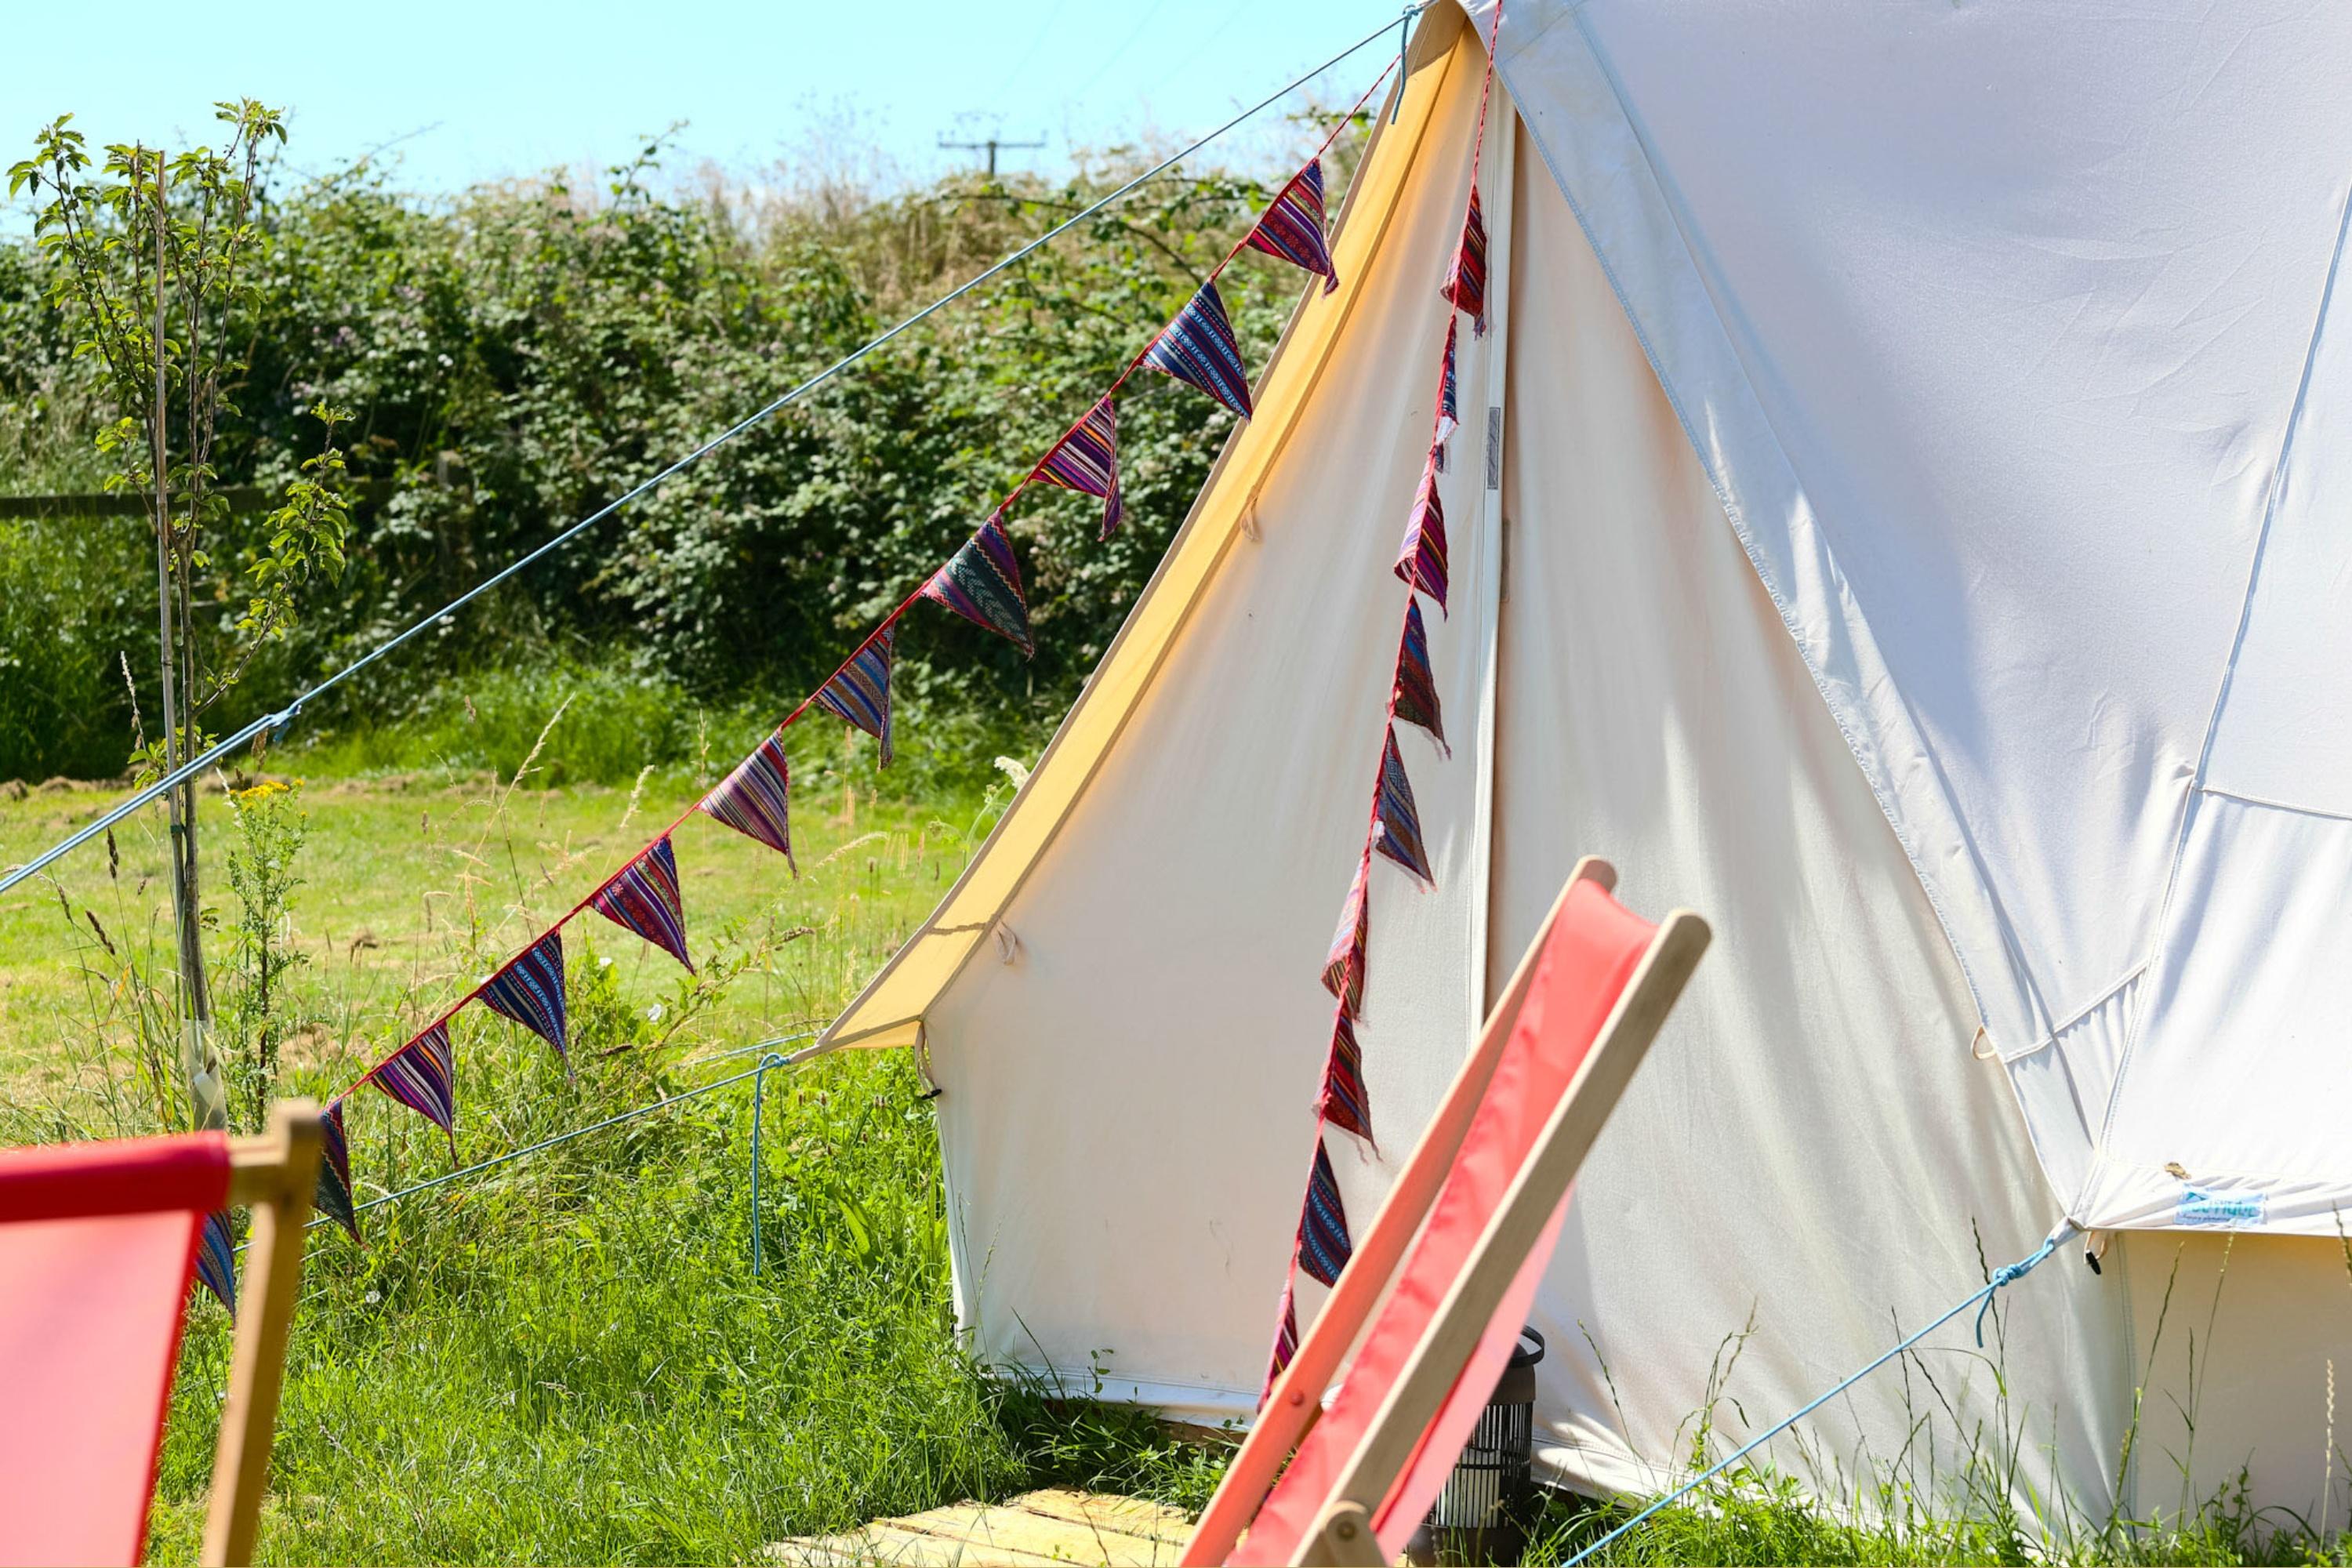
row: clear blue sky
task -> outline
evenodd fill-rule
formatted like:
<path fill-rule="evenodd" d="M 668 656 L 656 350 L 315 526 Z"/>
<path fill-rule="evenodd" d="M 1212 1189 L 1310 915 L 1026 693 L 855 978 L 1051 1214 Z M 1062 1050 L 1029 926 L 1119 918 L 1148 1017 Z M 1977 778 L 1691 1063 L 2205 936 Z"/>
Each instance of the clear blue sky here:
<path fill-rule="evenodd" d="M 0 84 L 0 167 L 23 156 L 37 126 L 68 110 L 95 142 L 205 139 L 213 99 L 248 96 L 291 110 L 289 162 L 299 171 L 330 169 L 391 142 L 402 188 L 430 194 L 556 166 L 604 165 L 630 156 L 644 132 L 688 121 L 669 168 L 681 174 L 704 163 L 755 177 L 779 163 L 824 165 L 875 148 L 897 173 L 913 181 L 974 162 L 975 154 L 939 151 L 935 139 L 1045 141 L 1043 150 L 1003 153 L 1003 167 L 1063 173 L 1075 148 L 1147 139 L 1190 139 L 1397 16 L 1397 0 L 1006 0 L 956 4 L 936 0 L 582 0 L 566 6 L 494 0 L 422 0 L 355 9 L 278 7 L 193 13 L 177 0 L 127 0 L 108 8 L 104 37 L 83 67 L 57 47 L 92 37 L 80 28 L 16 30 Z M 1380 71 L 1384 43 L 1366 49 L 1320 83 L 1320 100 L 1349 100 Z M 1289 143 L 1271 110 L 1272 129 L 1235 146 L 1236 158 L 1272 157 Z M 21 210 L 4 226 L 22 232 Z"/>

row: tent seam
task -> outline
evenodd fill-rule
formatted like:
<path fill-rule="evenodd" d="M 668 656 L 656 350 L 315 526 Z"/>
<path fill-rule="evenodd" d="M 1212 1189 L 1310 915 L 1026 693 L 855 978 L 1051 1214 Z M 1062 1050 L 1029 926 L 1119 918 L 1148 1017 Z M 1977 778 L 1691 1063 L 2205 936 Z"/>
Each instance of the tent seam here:
<path fill-rule="evenodd" d="M 2260 528 L 2250 558 L 2237 627 L 2221 675 L 2196 763 L 2184 795 L 2165 886 L 2146 962 L 2152 967 L 2164 952 L 2189 842 L 2198 816 L 2199 795 L 2226 793 L 2208 790 L 2204 783 L 2236 669 L 2250 627 L 2264 558 L 2275 523 L 2288 468 L 2302 426 L 2317 354 L 2332 307 L 2348 231 L 2352 229 L 2352 187 L 2348 187 L 2339 213 L 2338 230 L 2308 340 L 2296 393 L 2275 459 Z M 2095 1160 L 2112 1131 L 2131 1063 L 2147 1027 L 2147 1009 L 2141 1010 L 2127 1028 L 2105 1111 L 2092 1144 Z"/>

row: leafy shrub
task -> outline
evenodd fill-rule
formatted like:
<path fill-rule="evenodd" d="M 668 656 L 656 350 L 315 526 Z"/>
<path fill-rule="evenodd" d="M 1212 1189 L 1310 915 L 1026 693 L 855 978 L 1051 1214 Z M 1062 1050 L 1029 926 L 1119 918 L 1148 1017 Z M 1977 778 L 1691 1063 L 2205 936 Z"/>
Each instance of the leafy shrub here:
<path fill-rule="evenodd" d="M 256 345 L 215 456 L 225 483 L 282 484 L 316 443 L 300 413 L 321 399 L 355 415 L 344 439 L 353 477 L 393 482 L 391 498 L 357 514 L 341 598 L 266 654 L 220 724 L 265 710 L 828 365 L 907 311 L 1094 199 L 1127 172 L 1118 160 L 1061 187 L 950 181 L 887 200 L 840 190 L 756 202 L 741 188 L 657 195 L 652 147 L 593 193 L 554 178 L 423 204 L 358 171 L 280 194 L 267 211 L 274 242 L 240 331 Z M 408 711 L 439 724 L 465 695 L 458 671 L 596 668 L 695 704 L 775 715 L 811 688 L 969 531 L 1195 288 L 1268 195 L 1256 182 L 1214 175 L 1148 185 L 485 598 L 306 717 L 350 731 L 361 718 Z M 1038 641 L 1036 659 L 947 616 L 913 615 L 901 639 L 902 679 L 930 713 L 964 716 L 999 749 L 1030 750 L 1107 646 L 1198 489 L 1232 419 L 1209 399 L 1148 374 L 1130 384 L 1119 412 L 1128 522 L 1118 538 L 1097 543 L 1097 502 L 1041 488 L 1014 514 Z M 0 708 L 0 774 L 113 772 L 131 739 L 118 656 L 152 681 L 152 608 L 142 619 L 136 521 L 102 524 L 122 553 L 68 563 L 48 524 L 0 547 L 0 586 L 38 589 L 0 622 L 0 652 L 39 694 Z M 35 415 L 72 406 L 69 353 L 37 301 L 42 263 L 21 246 L 0 248 L 0 428 L 42 447 L 0 484 L 33 489 L 71 466 L 72 420 Z M 1303 281 L 1295 268 L 1250 253 L 1221 285 L 1250 360 L 1261 360 Z M 676 727 L 646 710 L 587 772 L 601 777 L 680 749 Z M 250 527 L 216 554 L 226 584 L 263 543 Z"/>

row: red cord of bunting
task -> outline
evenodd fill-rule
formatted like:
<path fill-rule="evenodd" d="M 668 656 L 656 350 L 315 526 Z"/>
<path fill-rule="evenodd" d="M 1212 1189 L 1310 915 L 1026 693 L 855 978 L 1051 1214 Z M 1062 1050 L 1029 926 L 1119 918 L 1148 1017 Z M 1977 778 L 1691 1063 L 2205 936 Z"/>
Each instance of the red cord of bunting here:
<path fill-rule="evenodd" d="M 1176 314 L 1126 365 L 1113 383 L 996 504 L 981 528 L 883 620 L 816 690 L 799 703 L 740 765 L 682 811 L 645 847 L 492 973 L 330 1102 L 322 1115 L 325 1135 L 315 1206 L 358 1239 L 344 1110 L 352 1094 L 369 1084 L 443 1130 L 455 1157 L 455 1055 L 449 1026 L 457 1013 L 476 1001 L 546 1039 L 569 1066 L 562 928 L 589 909 L 671 954 L 691 972 L 673 833 L 698 811 L 783 855 L 795 872 L 789 831 L 789 772 L 782 734 L 814 708 L 826 710 L 876 739 L 882 766 L 893 760 L 891 689 L 897 624 L 926 598 L 1033 653 L 1024 583 L 1005 519 L 1023 493 L 1038 482 L 1098 498 L 1104 504 L 1100 536 L 1107 540 L 1121 523 L 1115 397 L 1137 370 L 1150 367 L 1203 392 L 1244 419 L 1252 412 L 1250 379 L 1216 282 L 1244 249 L 1259 250 L 1323 277 L 1326 295 L 1338 286 L 1327 236 L 1322 156 L 1395 68 L 1391 63 L 1355 102 Z M 209 1218 L 199 1245 L 198 1278 L 232 1311 L 234 1239 L 225 1215 Z"/>
<path fill-rule="evenodd" d="M 1399 720 L 1424 730 L 1441 756 L 1450 758 L 1419 600 L 1424 595 L 1445 614 L 1448 579 L 1446 534 L 1437 478 L 1446 470 L 1446 445 L 1459 423 L 1456 351 L 1459 313 L 1471 316 L 1475 337 L 1486 332 L 1486 237 L 1477 184 L 1493 73 L 1493 37 L 1481 89 L 1465 215 L 1455 251 L 1438 292 L 1449 304 L 1433 415 L 1433 432 L 1394 573 L 1408 587 L 1366 837 L 1321 976 L 1335 999 L 1335 1011 L 1316 1112 L 1314 1155 L 1278 1307 L 1276 1330 L 1260 1401 L 1297 1351 L 1299 1335 L 1295 1295 L 1300 1272 L 1328 1288 L 1335 1284 L 1353 1250 L 1349 1227 L 1329 1153 L 1328 1129 L 1337 1127 L 1375 1147 L 1357 1027 L 1362 1020 L 1370 904 L 1370 875 L 1375 853 L 1393 862 L 1426 889 L 1435 883 L 1396 731 Z M 1498 38 L 1502 5 L 1496 4 L 1494 26 Z"/>

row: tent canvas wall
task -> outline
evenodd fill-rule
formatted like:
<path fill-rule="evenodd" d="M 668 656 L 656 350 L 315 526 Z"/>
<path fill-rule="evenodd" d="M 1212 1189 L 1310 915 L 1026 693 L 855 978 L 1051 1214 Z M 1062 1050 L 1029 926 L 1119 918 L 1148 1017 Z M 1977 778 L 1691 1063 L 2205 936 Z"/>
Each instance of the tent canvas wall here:
<path fill-rule="evenodd" d="M 2352 161 L 2352 17 L 2258 3 L 2217 16 L 2000 0 L 1970 6 L 1514 1 L 1503 21 L 1482 191 L 1493 242 L 1492 331 L 1461 338 L 1464 421 L 1445 482 L 1455 590 L 1430 636 L 1454 752 L 1403 733 L 1438 888 L 1376 861 L 1363 1056 L 1383 1151 L 1405 1149 L 1576 856 L 1608 854 L 1633 906 L 1705 910 L 1717 946 L 1589 1163 L 1538 1306 L 1547 1462 L 1588 1486 L 1652 1488 L 1682 1459 L 1703 1399 L 1727 1438 L 1800 1405 L 2068 1218 L 2118 1232 L 2097 1275 L 2067 1253 L 2006 1296 L 1992 1352 L 1951 1344 L 1825 1408 L 1775 1457 L 1826 1489 L 1890 1466 L 1958 1485 L 1970 1451 L 2020 1447 L 2011 1500 L 2099 1516 L 2205 1497 L 2250 1464 L 2256 1502 L 2321 1515 L 2329 1363 L 2352 1364 L 2352 1283 L 2334 1218 L 2351 1186 L 2352 900 L 2352 330 L 2330 316 Z M 1309 291 L 1192 516 L 1062 731 L 966 877 L 829 1034 L 837 1044 L 918 1046 L 940 1085 L 960 1312 L 988 1357 L 1200 1416 L 1245 1416 L 1259 1382 L 1307 1158 L 1328 1001 L 1315 981 L 1360 843 L 1402 590 L 1389 570 L 1419 467 L 1447 309 L 1435 294 L 1465 197 L 1484 47 L 1451 3 L 1425 13 L 1394 122 L 1379 128 L 1339 224 L 1339 292 Z M 1340 1153 L 1349 1212 L 1369 1217 L 1387 1167 Z"/>

